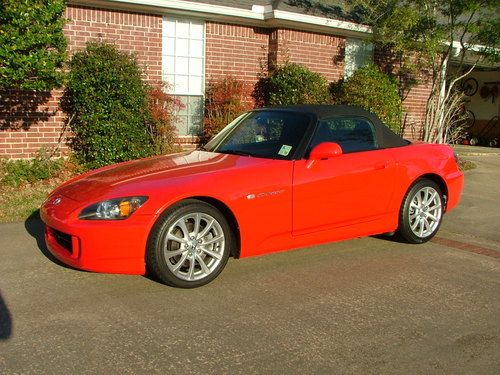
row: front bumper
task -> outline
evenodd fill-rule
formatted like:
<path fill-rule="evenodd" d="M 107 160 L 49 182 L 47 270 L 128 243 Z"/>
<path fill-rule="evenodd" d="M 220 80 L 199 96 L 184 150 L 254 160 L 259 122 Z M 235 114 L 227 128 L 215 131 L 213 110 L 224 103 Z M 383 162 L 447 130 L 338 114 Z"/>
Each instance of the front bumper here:
<path fill-rule="evenodd" d="M 145 253 L 148 235 L 153 218 L 149 215 L 141 216 L 136 213 L 126 220 L 115 221 L 93 220 L 79 220 L 77 216 L 82 204 L 65 197 L 61 197 L 61 202 L 56 205 L 52 204 L 54 197 L 46 201 L 40 211 L 41 218 L 46 225 L 45 236 L 47 247 L 54 256 L 65 264 L 75 268 L 90 271 L 110 273 L 133 274 L 145 274 Z"/>

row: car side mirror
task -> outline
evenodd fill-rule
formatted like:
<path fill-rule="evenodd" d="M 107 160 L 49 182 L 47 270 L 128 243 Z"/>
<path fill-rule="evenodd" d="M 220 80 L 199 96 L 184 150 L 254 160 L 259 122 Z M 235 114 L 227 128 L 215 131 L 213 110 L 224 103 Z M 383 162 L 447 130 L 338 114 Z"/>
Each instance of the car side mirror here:
<path fill-rule="evenodd" d="M 317 161 L 330 158 L 335 157 L 342 155 L 343 151 L 339 144 L 332 142 L 322 142 L 313 148 L 310 153 L 309 158 L 307 162 L 307 168 L 309 168 Z"/>

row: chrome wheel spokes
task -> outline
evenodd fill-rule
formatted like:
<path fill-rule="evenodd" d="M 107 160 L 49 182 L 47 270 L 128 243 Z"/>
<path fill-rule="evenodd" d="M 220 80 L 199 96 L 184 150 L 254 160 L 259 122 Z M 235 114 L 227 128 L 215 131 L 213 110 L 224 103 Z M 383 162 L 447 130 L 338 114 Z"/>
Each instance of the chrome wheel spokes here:
<path fill-rule="evenodd" d="M 196 212 L 187 214 L 181 217 L 168 228 L 165 238 L 163 251 L 165 260 L 169 268 L 175 275 L 181 279 L 189 281 L 199 280 L 204 278 L 211 274 L 217 267 L 223 258 L 225 242 L 225 236 L 220 224 L 215 218 L 208 214 L 200 212 Z"/>
<path fill-rule="evenodd" d="M 442 215 L 442 202 L 440 194 L 432 187 L 426 186 L 416 192 L 411 201 L 408 212 L 410 227 L 412 232 L 417 236 L 421 238 L 425 238 L 434 233 L 438 226 Z"/>

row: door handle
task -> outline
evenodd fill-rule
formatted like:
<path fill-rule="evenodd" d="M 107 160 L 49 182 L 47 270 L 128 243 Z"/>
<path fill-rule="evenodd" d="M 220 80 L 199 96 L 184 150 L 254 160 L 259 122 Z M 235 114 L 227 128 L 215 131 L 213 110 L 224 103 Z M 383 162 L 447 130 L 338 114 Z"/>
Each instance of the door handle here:
<path fill-rule="evenodd" d="M 387 161 L 383 161 L 383 162 L 376 163 L 374 167 L 375 170 L 379 170 L 384 169 L 388 166 L 388 162 Z"/>

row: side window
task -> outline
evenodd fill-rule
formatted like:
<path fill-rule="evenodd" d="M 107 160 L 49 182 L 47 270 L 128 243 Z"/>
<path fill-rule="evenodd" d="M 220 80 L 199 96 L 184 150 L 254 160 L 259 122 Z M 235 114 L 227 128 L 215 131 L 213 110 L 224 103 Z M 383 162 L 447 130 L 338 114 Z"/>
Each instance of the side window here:
<path fill-rule="evenodd" d="M 338 117 L 320 121 L 318 127 L 311 143 L 311 148 L 322 142 L 335 142 L 340 145 L 344 153 L 359 152 L 377 149 L 375 133 L 373 125 L 367 119 L 352 117 Z"/>

